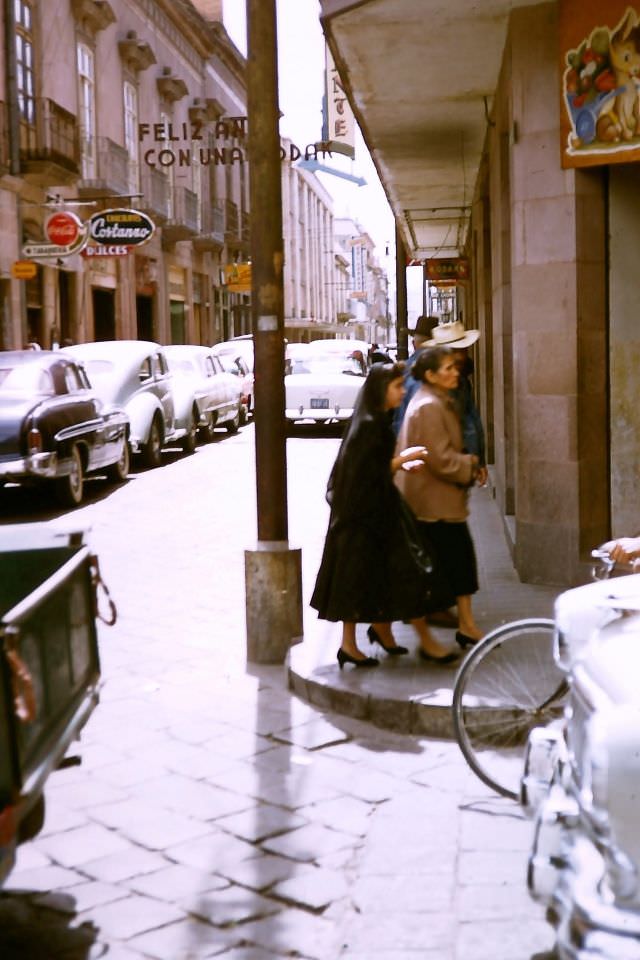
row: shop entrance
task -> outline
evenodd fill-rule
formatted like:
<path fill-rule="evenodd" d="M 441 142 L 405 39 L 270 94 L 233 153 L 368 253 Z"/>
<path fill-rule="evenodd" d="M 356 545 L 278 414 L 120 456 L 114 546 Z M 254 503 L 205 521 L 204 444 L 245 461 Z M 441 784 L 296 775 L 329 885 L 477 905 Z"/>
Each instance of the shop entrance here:
<path fill-rule="evenodd" d="M 153 299 L 151 296 L 137 294 L 136 299 L 137 334 L 138 340 L 154 341 L 153 330 Z"/>
<path fill-rule="evenodd" d="M 115 296 L 114 291 L 101 288 L 92 288 L 92 296 L 94 320 L 94 339 L 97 341 L 106 341 L 116 339 L 115 326 Z"/>

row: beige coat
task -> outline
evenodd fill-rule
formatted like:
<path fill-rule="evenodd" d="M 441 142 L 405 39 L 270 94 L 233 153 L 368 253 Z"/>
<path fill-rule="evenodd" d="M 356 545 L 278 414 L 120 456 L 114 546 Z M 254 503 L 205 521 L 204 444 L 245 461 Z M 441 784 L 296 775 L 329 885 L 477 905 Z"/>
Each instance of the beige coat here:
<path fill-rule="evenodd" d="M 396 484 L 418 518 L 427 521 L 445 520 L 450 521 L 464 521 L 468 514 L 467 501 L 468 485 L 472 482 L 473 468 L 473 455 L 462 453 L 462 431 L 459 417 L 447 393 L 422 383 L 409 403 L 398 439 L 397 452 L 411 446 L 423 445 L 427 448 L 428 456 L 425 466 L 418 470 L 409 472 L 401 469 L 395 473 Z"/>

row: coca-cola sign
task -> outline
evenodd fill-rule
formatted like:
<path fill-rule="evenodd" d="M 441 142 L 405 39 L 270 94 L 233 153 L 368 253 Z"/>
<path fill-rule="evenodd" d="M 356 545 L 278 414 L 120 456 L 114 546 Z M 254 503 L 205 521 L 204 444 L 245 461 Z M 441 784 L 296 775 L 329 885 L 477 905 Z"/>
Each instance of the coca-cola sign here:
<path fill-rule="evenodd" d="M 45 222 L 44 228 L 46 237 L 51 243 L 61 247 L 72 247 L 83 231 L 83 224 L 75 214 L 65 211 L 58 211 L 48 216 Z"/>
<path fill-rule="evenodd" d="M 156 228 L 152 220 L 143 213 L 132 209 L 110 209 L 95 214 L 90 218 L 88 226 L 91 240 L 99 244 L 133 246 L 138 246 L 150 241 Z"/>

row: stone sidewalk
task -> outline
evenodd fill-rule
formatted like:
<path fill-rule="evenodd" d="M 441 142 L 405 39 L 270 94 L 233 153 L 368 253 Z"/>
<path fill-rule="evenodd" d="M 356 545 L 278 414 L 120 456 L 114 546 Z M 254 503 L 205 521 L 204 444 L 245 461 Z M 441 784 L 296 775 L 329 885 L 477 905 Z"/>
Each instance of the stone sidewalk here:
<path fill-rule="evenodd" d="M 229 545 L 250 543 L 253 527 L 253 431 L 248 429 L 148 473 L 135 474 L 126 485 L 73 514 L 91 528 L 91 542 L 121 614 L 115 627 L 99 629 L 104 687 L 78 748 L 83 763 L 50 776 L 44 832 L 20 849 L 17 863 L 0 898 L 0 959 L 7 960 L 139 960 L 270 960 L 293 957 L 327 960 L 540 960 L 552 946 L 552 932 L 525 890 L 526 855 L 532 831 L 516 804 L 493 796 L 475 779 L 452 741 L 395 732 L 310 704 L 288 690 L 283 667 L 244 668 L 243 655 L 243 553 Z M 335 445 L 316 440 L 288 442 L 292 541 L 305 544 L 305 591 L 310 590 L 327 519 L 321 504 Z M 533 587 L 513 598 L 513 577 L 489 509 L 482 507 L 476 523 L 488 525 L 478 544 L 484 576 L 504 577 L 502 617 L 532 611 Z M 488 627 L 498 615 L 484 585 L 478 611 Z M 185 491 L 206 491 L 207 496 L 185 496 Z"/>
<path fill-rule="evenodd" d="M 358 670 L 347 666 L 340 672 L 335 659 L 340 642 L 340 625 L 317 620 L 313 611 L 307 608 L 304 643 L 290 649 L 288 672 L 290 688 L 303 698 L 323 709 L 331 709 L 395 731 L 449 738 L 453 736 L 450 710 L 457 663 L 445 668 L 426 665 L 413 654 L 392 659 L 376 646 L 370 652 L 380 659 L 380 666 L 374 670 Z M 480 589 L 473 602 L 478 623 L 485 633 L 506 622 L 529 617 L 552 617 L 557 589 L 521 583 L 513 566 L 497 508 L 488 487 L 472 492 L 470 525 L 477 554 Z M 393 631 L 397 641 L 413 650 L 417 644 L 415 634 L 410 626 L 396 623 Z M 455 647 L 453 630 L 433 628 L 434 635 L 444 644 Z M 361 625 L 357 634 L 360 649 L 368 653 L 370 649 L 365 625 Z"/>

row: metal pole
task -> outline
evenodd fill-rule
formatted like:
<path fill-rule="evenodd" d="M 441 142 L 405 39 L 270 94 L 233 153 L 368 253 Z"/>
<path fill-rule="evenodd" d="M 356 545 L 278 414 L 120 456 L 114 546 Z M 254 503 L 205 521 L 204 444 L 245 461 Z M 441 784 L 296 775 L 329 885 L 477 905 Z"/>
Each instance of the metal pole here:
<path fill-rule="evenodd" d="M 422 314 L 426 317 L 430 312 L 428 308 L 427 297 L 428 284 L 427 267 L 426 260 L 423 260 L 422 269 Z"/>
<path fill-rule="evenodd" d="M 252 280 L 252 314 L 254 347 L 256 476 L 258 544 L 256 551 L 245 551 L 247 617 L 247 656 L 252 662 L 282 662 L 291 643 L 300 641 L 302 633 L 301 569 L 300 550 L 289 550 L 288 537 L 284 365 L 283 241 L 277 62 L 276 0 L 247 0 L 247 28 L 248 44 L 247 85 L 248 95 Z"/>
<path fill-rule="evenodd" d="M 408 355 L 407 310 L 407 289 L 406 266 L 407 256 L 403 239 L 396 224 L 396 323 L 398 354 L 398 359 L 406 359 Z"/>
<path fill-rule="evenodd" d="M 284 411 L 284 347 L 283 254 L 280 143 L 278 129 L 276 19 L 275 0 L 247 0 L 249 141 L 252 277 L 252 308 L 256 409 L 255 421 L 258 524 L 258 540 L 285 541 L 288 536 L 286 482 L 286 445 Z"/>

